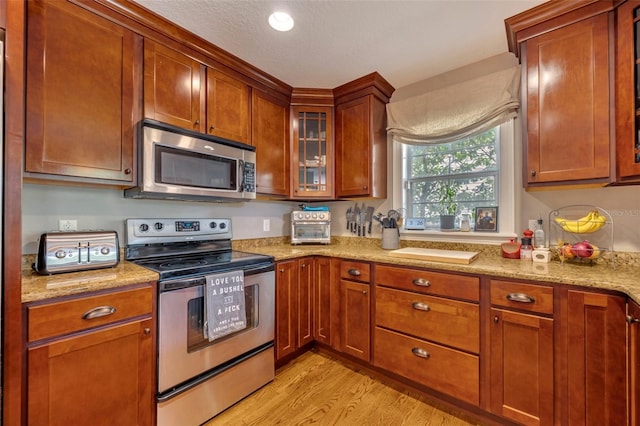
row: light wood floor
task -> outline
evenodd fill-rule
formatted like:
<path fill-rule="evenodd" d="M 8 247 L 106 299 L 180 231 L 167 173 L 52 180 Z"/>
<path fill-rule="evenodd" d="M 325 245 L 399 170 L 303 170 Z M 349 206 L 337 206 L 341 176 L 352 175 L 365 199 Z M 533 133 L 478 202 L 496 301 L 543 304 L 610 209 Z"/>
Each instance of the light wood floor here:
<path fill-rule="evenodd" d="M 464 426 L 472 424 L 437 409 L 408 394 L 399 392 L 364 374 L 357 372 L 322 354 L 307 352 L 276 372 L 275 380 L 208 422 L 204 426 L 239 425 L 304 425 L 308 424 L 327 425 L 385 425 Z"/>

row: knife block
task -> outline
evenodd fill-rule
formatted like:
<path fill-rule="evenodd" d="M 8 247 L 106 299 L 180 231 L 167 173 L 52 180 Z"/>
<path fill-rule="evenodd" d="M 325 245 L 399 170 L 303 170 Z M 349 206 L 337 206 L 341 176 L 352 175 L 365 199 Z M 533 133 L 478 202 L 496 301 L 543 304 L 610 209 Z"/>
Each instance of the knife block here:
<path fill-rule="evenodd" d="M 382 249 L 389 250 L 394 250 L 399 248 L 399 228 L 382 228 L 382 238 L 381 245 Z"/>

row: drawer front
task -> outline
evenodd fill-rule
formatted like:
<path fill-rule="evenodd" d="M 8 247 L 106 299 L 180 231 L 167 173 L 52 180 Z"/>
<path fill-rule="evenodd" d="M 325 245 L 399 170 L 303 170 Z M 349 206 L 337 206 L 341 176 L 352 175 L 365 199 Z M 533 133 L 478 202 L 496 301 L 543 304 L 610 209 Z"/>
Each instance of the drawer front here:
<path fill-rule="evenodd" d="M 431 294 L 463 299 L 473 301 L 479 301 L 479 278 L 452 274 L 434 272 L 421 270 L 377 265 L 375 271 L 375 280 L 376 284 L 399 289 L 413 291 L 425 294 Z"/>
<path fill-rule="evenodd" d="M 355 281 L 364 282 L 370 282 L 371 272 L 371 265 L 367 263 L 363 262 L 345 261 L 344 260 L 340 262 L 340 274 L 341 278 Z"/>
<path fill-rule="evenodd" d="M 479 353 L 479 306 L 475 304 L 380 287 L 376 287 L 376 324 L 380 326 L 446 345 L 451 346 L 474 353 Z"/>
<path fill-rule="evenodd" d="M 491 302 L 492 305 L 529 311 L 544 314 L 553 315 L 553 288 L 551 287 L 507 281 L 497 280 L 491 280 L 490 288 Z"/>
<path fill-rule="evenodd" d="M 74 332 L 142 315 L 151 314 L 153 304 L 151 287 L 146 287 L 105 294 L 27 307 L 28 317 L 28 341 L 33 341 Z"/>
<path fill-rule="evenodd" d="M 433 344 L 395 332 L 376 327 L 375 334 L 374 365 L 407 378 L 453 397 L 475 405 L 479 405 L 479 357 L 463 352 Z"/>

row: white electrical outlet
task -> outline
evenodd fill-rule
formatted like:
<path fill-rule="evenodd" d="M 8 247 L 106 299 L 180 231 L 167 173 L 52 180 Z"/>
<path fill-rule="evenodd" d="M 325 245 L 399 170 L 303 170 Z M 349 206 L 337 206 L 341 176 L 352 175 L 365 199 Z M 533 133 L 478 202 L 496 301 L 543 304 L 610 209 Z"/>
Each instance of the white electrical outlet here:
<path fill-rule="evenodd" d="M 537 219 L 529 219 L 528 222 L 528 229 L 533 231 L 536 227 L 537 223 Z"/>
<path fill-rule="evenodd" d="M 263 219 L 263 231 L 265 232 L 269 232 L 270 230 L 270 219 Z"/>
<path fill-rule="evenodd" d="M 60 219 L 59 222 L 59 230 L 62 231 L 76 231 L 77 229 L 77 220 L 64 219 Z"/>

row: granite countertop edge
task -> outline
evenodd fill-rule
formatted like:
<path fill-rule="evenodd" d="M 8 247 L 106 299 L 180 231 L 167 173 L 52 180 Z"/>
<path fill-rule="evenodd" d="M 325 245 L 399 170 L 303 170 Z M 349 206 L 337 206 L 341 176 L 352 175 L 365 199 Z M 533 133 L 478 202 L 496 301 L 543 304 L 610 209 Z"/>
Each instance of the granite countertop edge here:
<path fill-rule="evenodd" d="M 637 265 L 620 265 L 615 268 L 609 264 L 563 264 L 556 260 L 549 263 L 544 263 L 502 258 L 494 252 L 481 252 L 476 260 L 469 264 L 459 264 L 418 260 L 390 256 L 389 251 L 369 245 L 306 245 L 274 244 L 276 245 L 240 247 L 241 250 L 273 256 L 276 262 L 308 256 L 326 256 L 442 271 L 539 282 L 581 286 L 619 292 L 640 303 L 640 280 Z M 22 277 L 22 303 L 33 302 L 70 295 L 121 287 L 133 284 L 158 280 L 158 274 L 125 260 L 112 268 L 52 275 L 39 275 L 23 266 Z"/>

